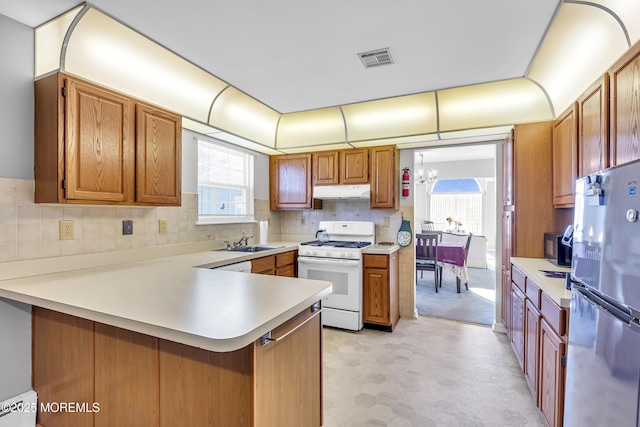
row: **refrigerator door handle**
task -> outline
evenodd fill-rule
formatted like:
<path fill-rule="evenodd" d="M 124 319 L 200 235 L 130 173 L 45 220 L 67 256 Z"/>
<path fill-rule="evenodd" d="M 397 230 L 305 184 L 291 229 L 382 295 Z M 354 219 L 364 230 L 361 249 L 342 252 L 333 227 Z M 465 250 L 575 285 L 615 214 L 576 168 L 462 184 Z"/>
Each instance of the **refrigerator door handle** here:
<path fill-rule="evenodd" d="M 626 312 L 607 301 L 585 287 L 583 286 L 576 286 L 575 283 L 573 289 L 578 292 L 590 303 L 617 318 L 636 331 L 640 332 L 640 328 L 636 329 L 638 327 L 637 320 Z"/>

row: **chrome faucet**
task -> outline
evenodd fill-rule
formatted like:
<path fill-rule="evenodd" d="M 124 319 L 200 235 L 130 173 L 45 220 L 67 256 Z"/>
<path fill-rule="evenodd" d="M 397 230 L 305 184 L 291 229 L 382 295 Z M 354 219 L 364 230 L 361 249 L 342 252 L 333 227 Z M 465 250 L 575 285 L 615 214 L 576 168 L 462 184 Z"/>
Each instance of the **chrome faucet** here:
<path fill-rule="evenodd" d="M 236 243 L 233 244 L 234 247 L 239 246 L 247 246 L 248 244 L 248 239 L 252 238 L 254 236 L 250 235 L 245 235 Z"/>

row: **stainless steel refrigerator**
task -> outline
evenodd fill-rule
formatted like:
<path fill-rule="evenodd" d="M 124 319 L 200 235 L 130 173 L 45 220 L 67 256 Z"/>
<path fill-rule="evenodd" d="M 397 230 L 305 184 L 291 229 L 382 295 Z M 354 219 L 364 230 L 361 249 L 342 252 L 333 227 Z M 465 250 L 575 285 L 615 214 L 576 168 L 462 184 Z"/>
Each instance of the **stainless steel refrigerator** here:
<path fill-rule="evenodd" d="M 564 426 L 640 426 L 639 398 L 640 382 L 640 242 L 640 224 L 637 217 L 640 206 L 640 161 L 614 167 L 576 181 L 576 192 L 571 282 L 572 292 L 569 325 L 564 422 Z"/>

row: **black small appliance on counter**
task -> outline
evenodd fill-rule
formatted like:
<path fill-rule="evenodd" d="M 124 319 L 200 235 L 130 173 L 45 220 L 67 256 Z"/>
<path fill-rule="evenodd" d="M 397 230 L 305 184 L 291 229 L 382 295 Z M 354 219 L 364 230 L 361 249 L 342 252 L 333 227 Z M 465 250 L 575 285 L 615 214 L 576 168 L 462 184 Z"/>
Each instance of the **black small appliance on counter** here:
<path fill-rule="evenodd" d="M 558 266 L 571 266 L 572 256 L 572 250 L 571 243 L 572 241 L 573 227 L 570 225 L 564 233 L 544 233 L 544 253 L 547 260 Z"/>

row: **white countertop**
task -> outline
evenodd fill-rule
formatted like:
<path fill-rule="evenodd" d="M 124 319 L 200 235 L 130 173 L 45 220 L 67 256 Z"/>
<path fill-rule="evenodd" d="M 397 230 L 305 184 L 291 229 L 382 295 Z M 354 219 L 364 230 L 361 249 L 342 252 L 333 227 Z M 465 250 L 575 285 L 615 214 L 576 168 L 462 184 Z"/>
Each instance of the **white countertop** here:
<path fill-rule="evenodd" d="M 389 245 L 383 245 L 379 244 L 374 244 L 366 247 L 362 249 L 362 254 L 384 254 L 389 255 L 393 253 L 398 251 L 401 247 L 397 244 Z"/>
<path fill-rule="evenodd" d="M 537 258 L 526 258 L 512 257 L 510 262 L 514 265 L 523 273 L 527 276 L 527 280 L 531 280 L 546 294 L 557 304 L 561 307 L 570 307 L 571 291 L 566 289 L 566 280 L 562 278 L 552 278 L 544 276 L 538 273 L 538 270 L 546 270 L 567 272 L 571 273 L 571 268 L 558 266 L 553 264 L 545 259 Z"/>
<path fill-rule="evenodd" d="M 4 280 L 0 280 L 0 296 L 10 299 L 162 338 L 213 351 L 232 351 L 244 347 L 330 293 L 331 282 L 214 270 L 194 266 L 218 266 L 296 249 L 297 243 L 278 249 L 254 253 L 231 253 L 224 251 L 207 251 L 175 256 Z"/>

